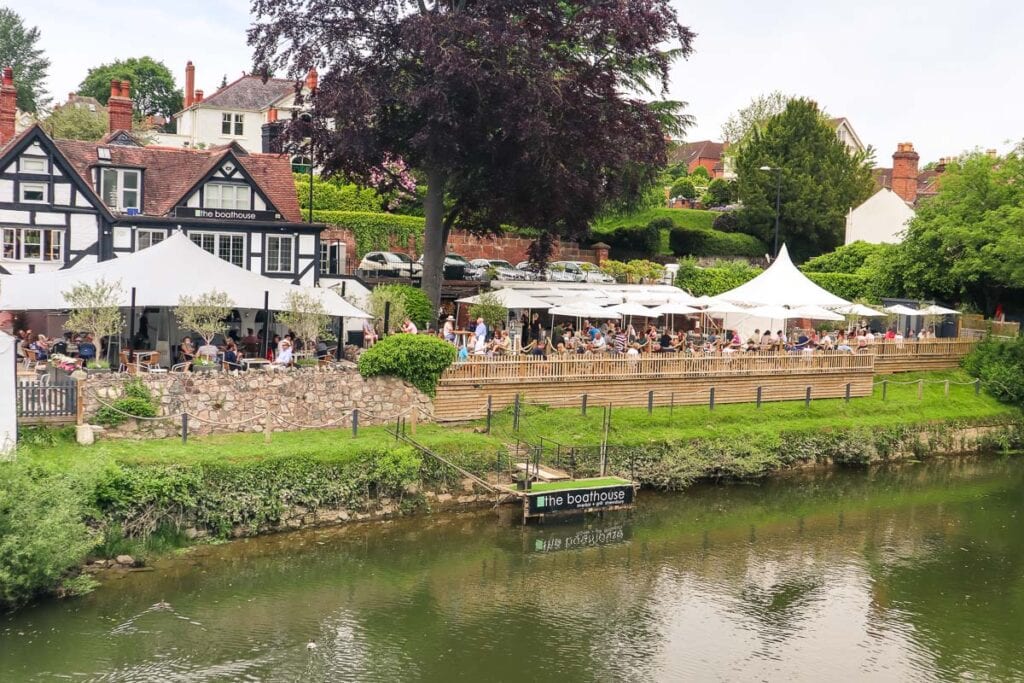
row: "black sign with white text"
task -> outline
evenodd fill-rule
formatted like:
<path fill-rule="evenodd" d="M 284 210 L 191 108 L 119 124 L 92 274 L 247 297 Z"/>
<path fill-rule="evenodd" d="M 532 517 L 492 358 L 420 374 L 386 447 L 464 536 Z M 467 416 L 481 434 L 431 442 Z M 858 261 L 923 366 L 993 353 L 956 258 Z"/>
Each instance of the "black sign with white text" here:
<path fill-rule="evenodd" d="M 568 489 L 528 495 L 528 516 L 567 511 L 595 510 L 633 504 L 634 499 L 634 489 L 632 485 L 623 485 L 589 489 Z"/>
<path fill-rule="evenodd" d="M 266 211 L 200 208 L 190 207 L 176 207 L 174 213 L 176 218 L 193 218 L 240 221 L 268 221 L 281 220 L 281 215 L 273 211 Z"/>

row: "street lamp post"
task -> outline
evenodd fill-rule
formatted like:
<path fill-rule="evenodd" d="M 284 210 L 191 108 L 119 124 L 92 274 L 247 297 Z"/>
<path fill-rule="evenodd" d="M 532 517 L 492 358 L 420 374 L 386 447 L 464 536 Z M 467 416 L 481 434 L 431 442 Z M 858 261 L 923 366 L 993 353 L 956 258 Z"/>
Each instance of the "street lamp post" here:
<path fill-rule="evenodd" d="M 307 151 L 308 155 L 309 169 L 309 193 L 308 220 L 309 224 L 313 222 L 314 174 L 313 153 L 312 120 L 312 114 L 307 112 L 302 114 L 300 118 L 309 128 L 309 134 Z"/>
<path fill-rule="evenodd" d="M 781 184 L 781 168 L 768 166 L 762 166 L 758 170 L 772 172 L 776 175 L 776 194 L 775 217 L 774 244 L 773 258 L 777 258 L 779 251 L 779 238 L 780 216 Z"/>

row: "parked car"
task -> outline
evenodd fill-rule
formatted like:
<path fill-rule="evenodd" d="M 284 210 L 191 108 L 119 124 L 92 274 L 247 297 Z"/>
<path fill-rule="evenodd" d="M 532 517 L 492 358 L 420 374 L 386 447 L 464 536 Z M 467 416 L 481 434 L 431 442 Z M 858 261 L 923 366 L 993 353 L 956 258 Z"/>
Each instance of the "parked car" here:
<path fill-rule="evenodd" d="M 577 266 L 584 275 L 582 281 L 594 283 L 607 284 L 613 284 L 617 281 L 614 278 L 603 271 L 597 266 L 591 263 L 578 261 L 567 262 Z"/>
<path fill-rule="evenodd" d="M 583 282 L 585 277 L 583 271 L 578 266 L 571 262 L 561 261 L 556 261 L 548 264 L 543 274 L 545 280 L 553 282 Z"/>
<path fill-rule="evenodd" d="M 359 269 L 372 276 L 383 277 L 404 277 L 418 279 L 422 277 L 422 265 L 414 261 L 405 254 L 397 252 L 377 251 L 367 253 L 360 262 Z"/>
<path fill-rule="evenodd" d="M 445 257 L 444 268 L 444 279 L 449 280 L 478 280 L 483 278 L 484 271 L 471 263 L 466 259 L 460 255 L 454 253 L 450 253 Z M 423 259 L 422 254 L 416 262 L 422 267 Z"/>
<path fill-rule="evenodd" d="M 486 275 L 488 270 L 493 268 L 496 273 L 495 279 L 502 280 L 524 281 L 534 279 L 533 273 L 525 270 L 521 270 L 514 266 L 506 260 L 498 259 L 488 259 L 481 258 L 470 261 L 472 265 L 480 269 Z"/>

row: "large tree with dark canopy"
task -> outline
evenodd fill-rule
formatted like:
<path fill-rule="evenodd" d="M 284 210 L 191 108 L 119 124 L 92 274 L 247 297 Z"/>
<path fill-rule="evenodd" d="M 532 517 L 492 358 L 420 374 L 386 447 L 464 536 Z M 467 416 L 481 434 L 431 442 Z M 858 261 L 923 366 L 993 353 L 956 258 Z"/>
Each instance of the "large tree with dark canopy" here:
<path fill-rule="evenodd" d="M 38 27 L 27 27 L 19 14 L 5 7 L 0 7 L 0 68 L 9 66 L 13 68 L 15 84 L 17 91 L 17 108 L 25 112 L 38 113 L 46 108 L 50 101 L 46 94 L 45 83 L 50 62 L 38 44 L 41 35 Z"/>
<path fill-rule="evenodd" d="M 311 126 L 291 125 L 290 136 L 313 138 L 317 162 L 327 174 L 337 174 L 387 190 L 401 185 L 403 164 L 415 170 L 426 183 L 423 287 L 436 306 L 439 300 L 443 257 L 448 235 L 453 226 L 486 233 L 508 223 L 541 230 L 534 256 L 544 259 L 555 236 L 584 234 L 589 220 L 607 204 L 641 196 L 665 164 L 665 136 L 672 124 L 679 126 L 682 103 L 652 101 L 665 94 L 670 62 L 690 52 L 693 34 L 680 24 L 668 0 L 253 0 L 255 22 L 248 33 L 258 71 L 287 73 L 299 80 L 311 66 L 320 70 L 319 88 L 312 99 L 313 119 Z"/>
<path fill-rule="evenodd" d="M 182 90 L 177 88 L 173 74 L 163 63 L 146 56 L 139 58 L 129 58 L 91 68 L 79 88 L 78 94 L 95 97 L 101 104 L 106 105 L 110 95 L 110 83 L 113 79 L 130 81 L 133 106 L 137 118 L 153 115 L 162 115 L 169 119 L 175 113 L 181 110 L 183 102 Z"/>

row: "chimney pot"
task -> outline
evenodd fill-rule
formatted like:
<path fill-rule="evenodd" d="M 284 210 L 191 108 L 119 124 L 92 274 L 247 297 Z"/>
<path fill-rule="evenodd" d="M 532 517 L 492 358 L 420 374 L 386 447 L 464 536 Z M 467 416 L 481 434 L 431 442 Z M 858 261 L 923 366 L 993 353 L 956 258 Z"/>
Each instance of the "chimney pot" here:
<path fill-rule="evenodd" d="M 112 79 L 110 83 L 110 97 L 120 97 L 120 81 L 116 79 Z"/>
<path fill-rule="evenodd" d="M 126 98 L 130 98 L 130 82 L 127 80 L 122 80 L 120 83 L 120 90 L 121 96 Z"/>
<path fill-rule="evenodd" d="M 268 110 L 267 117 L 267 122 L 270 123 L 276 122 L 278 119 L 278 112 L 276 108 L 272 108 Z"/>
<path fill-rule="evenodd" d="M 184 108 L 190 107 L 194 103 L 195 93 L 195 68 L 191 60 L 186 63 L 185 78 Z"/>
<path fill-rule="evenodd" d="M 204 91 L 200 89 L 195 91 L 195 95 L 194 102 L 196 103 L 200 103 L 203 101 L 204 95 Z"/>
<path fill-rule="evenodd" d="M 913 144 L 909 142 L 897 144 L 897 150 L 893 155 L 893 166 L 891 180 L 891 189 L 905 201 L 911 204 L 916 203 L 918 184 L 918 169 L 919 155 L 914 151 Z"/>

